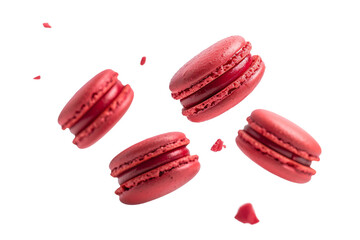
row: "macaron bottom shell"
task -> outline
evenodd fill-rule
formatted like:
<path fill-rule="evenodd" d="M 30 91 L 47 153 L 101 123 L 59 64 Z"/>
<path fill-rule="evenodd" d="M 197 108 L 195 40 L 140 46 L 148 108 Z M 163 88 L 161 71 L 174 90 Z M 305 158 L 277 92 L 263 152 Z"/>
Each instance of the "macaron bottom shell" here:
<path fill-rule="evenodd" d="M 260 166 L 270 172 L 282 178 L 292 182 L 299 183 L 305 183 L 310 181 L 312 176 L 317 172 L 309 167 L 304 166 L 292 160 L 287 158 L 265 146 L 253 139 L 243 131 L 239 131 L 239 134 L 236 138 L 236 142 L 238 146 L 242 151 L 246 155 L 253 161 Z"/>
<path fill-rule="evenodd" d="M 200 170 L 200 164 L 198 161 L 198 156 L 194 155 L 182 158 L 161 166 L 148 172 L 134 178 L 122 184 L 115 192 L 119 197 L 121 202 L 127 204 L 132 205 L 144 203 L 156 199 L 174 191 L 182 186 L 192 179 Z"/>

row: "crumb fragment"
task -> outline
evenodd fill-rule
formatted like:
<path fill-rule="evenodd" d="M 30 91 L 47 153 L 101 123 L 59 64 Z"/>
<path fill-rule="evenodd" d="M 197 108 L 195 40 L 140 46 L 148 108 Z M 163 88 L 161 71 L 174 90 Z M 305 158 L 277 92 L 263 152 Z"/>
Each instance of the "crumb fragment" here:
<path fill-rule="evenodd" d="M 146 61 L 146 57 L 144 55 L 141 59 L 140 65 L 144 65 Z"/>
<path fill-rule="evenodd" d="M 224 145 L 222 140 L 220 139 L 218 139 L 211 148 L 211 151 L 217 152 L 222 150 L 222 148 L 226 148 L 226 145 Z"/>
<path fill-rule="evenodd" d="M 40 75 L 35 77 L 32 79 L 38 80 L 42 77 Z"/>
<path fill-rule="evenodd" d="M 243 223 L 248 223 L 252 225 L 258 223 L 259 221 L 256 215 L 255 216 L 255 212 L 251 203 L 246 203 L 240 207 L 235 217 L 237 220 Z"/>
<path fill-rule="evenodd" d="M 48 24 L 50 23 L 43 23 L 43 26 L 46 28 L 50 28 L 52 27 Z"/>

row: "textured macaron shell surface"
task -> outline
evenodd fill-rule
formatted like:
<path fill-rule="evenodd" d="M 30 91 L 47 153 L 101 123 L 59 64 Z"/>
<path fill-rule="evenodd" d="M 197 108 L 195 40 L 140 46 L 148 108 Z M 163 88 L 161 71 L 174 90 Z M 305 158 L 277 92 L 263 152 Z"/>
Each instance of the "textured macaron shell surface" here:
<path fill-rule="evenodd" d="M 310 160 L 316 161 L 321 153 L 321 149 L 319 145 L 315 139 L 299 126 L 285 118 L 275 113 L 261 109 L 253 111 L 248 120 L 251 126 L 252 122 L 258 125 L 281 140 L 285 143 L 284 147 L 288 147 L 290 151 L 292 149 L 291 146 L 298 150 L 303 152 L 307 155 Z"/>
<path fill-rule="evenodd" d="M 173 92 L 179 92 L 194 85 L 204 78 L 212 72 L 217 68 L 223 65 L 240 49 L 245 45 L 245 40 L 240 36 L 232 36 L 219 41 L 208 48 L 204 50 L 189 61 L 175 73 L 170 83 L 170 90 Z"/>

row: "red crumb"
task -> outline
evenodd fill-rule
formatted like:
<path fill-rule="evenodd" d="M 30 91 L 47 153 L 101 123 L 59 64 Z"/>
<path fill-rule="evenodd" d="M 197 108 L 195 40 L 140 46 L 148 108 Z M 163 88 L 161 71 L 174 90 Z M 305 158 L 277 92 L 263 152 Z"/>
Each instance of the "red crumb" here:
<path fill-rule="evenodd" d="M 39 80 L 41 78 L 40 75 L 35 77 L 32 79 Z"/>
<path fill-rule="evenodd" d="M 48 24 L 50 23 L 43 23 L 43 26 L 46 28 L 50 28 L 52 27 Z"/>
<path fill-rule="evenodd" d="M 222 148 L 226 148 L 226 145 L 223 145 L 223 141 L 220 139 L 219 138 L 211 148 L 212 151 L 217 152 L 222 150 Z"/>
<path fill-rule="evenodd" d="M 141 60 L 140 64 L 143 65 L 144 65 L 146 61 L 146 57 L 144 55 L 141 59 Z"/>
<path fill-rule="evenodd" d="M 253 207 L 251 203 L 246 203 L 240 207 L 235 217 L 237 220 L 243 223 L 255 224 L 259 222 L 259 221 L 255 214 Z"/>

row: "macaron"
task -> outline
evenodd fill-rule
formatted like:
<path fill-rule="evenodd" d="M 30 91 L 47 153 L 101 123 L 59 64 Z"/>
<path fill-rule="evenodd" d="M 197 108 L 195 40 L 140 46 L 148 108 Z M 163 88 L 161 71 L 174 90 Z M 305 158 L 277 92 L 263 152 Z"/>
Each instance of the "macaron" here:
<path fill-rule="evenodd" d="M 265 71 L 265 66 L 261 58 L 255 55 L 253 57 L 250 53 L 252 47 L 250 43 L 240 36 L 231 36 L 217 42 L 194 57 L 179 69 L 171 79 L 169 87 L 173 98 L 179 100 L 183 106 L 182 113 L 185 116 L 192 122 L 202 122 L 213 118 L 223 113 L 236 105 L 252 92 L 260 81 Z"/>
<path fill-rule="evenodd" d="M 99 73 L 90 80 L 81 88 L 74 95 L 65 106 L 58 117 L 58 122 L 62 127 L 63 130 L 69 127 L 70 131 L 76 136 L 72 142 L 80 148 L 87 148 L 96 142 L 106 134 L 122 117 L 126 112 L 130 106 L 134 95 L 133 91 L 129 85 L 123 85 L 117 78 L 118 74 L 112 70 L 108 69 Z"/>
<path fill-rule="evenodd" d="M 266 110 L 259 109 L 252 112 L 247 119 L 248 123 L 243 130 L 239 130 L 236 139 L 236 143 L 243 153 L 260 166 L 272 173 L 286 180 L 297 183 L 305 183 L 311 180 L 311 177 L 317 172 L 311 167 L 312 161 L 320 161 L 319 156 L 321 153 L 321 148 L 314 138 L 301 128 L 292 122 L 277 114 Z"/>
<path fill-rule="evenodd" d="M 131 205 L 144 203 L 161 197 L 179 188 L 192 179 L 198 172 L 200 168 L 197 155 L 191 155 L 187 147 L 190 142 L 182 132 L 170 132 L 149 138 L 130 147 L 118 154 L 111 162 L 109 166 L 111 170 L 111 176 L 118 178 L 120 186 L 115 192 L 119 197 L 121 202 L 127 204 Z"/>

